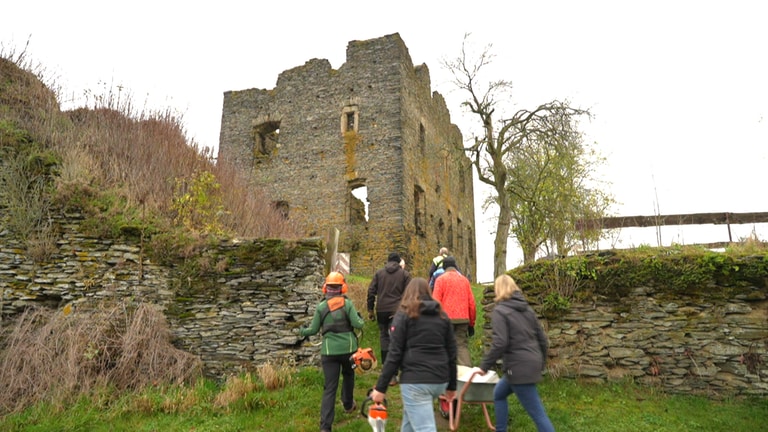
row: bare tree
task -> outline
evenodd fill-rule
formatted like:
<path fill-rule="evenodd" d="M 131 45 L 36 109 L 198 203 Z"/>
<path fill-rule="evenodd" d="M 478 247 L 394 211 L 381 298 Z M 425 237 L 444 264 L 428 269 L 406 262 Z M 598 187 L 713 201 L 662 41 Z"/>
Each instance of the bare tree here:
<path fill-rule="evenodd" d="M 510 81 L 502 80 L 482 82 L 480 78 L 480 71 L 492 62 L 493 57 L 490 52 L 491 45 L 487 46 L 476 59 L 469 58 L 467 51 L 468 34 L 466 35 L 459 56 L 454 60 L 444 62 L 444 66 L 453 76 L 453 83 L 460 91 L 465 92 L 466 98 L 462 105 L 478 118 L 482 126 L 482 132 L 468 138 L 471 143 L 466 149 L 476 170 L 479 180 L 493 187 L 496 195 L 490 198 L 500 207 L 494 242 L 494 277 L 506 272 L 507 242 L 510 229 L 511 209 L 507 186 L 510 174 L 505 163 L 510 153 L 522 146 L 531 136 L 544 137 L 555 137 L 565 132 L 561 128 L 566 124 L 571 124 L 569 119 L 582 115 L 589 115 L 589 111 L 570 107 L 567 101 L 554 100 L 540 105 L 532 110 L 521 109 L 508 118 L 502 112 L 496 113 L 497 106 L 512 86 Z"/>
<path fill-rule="evenodd" d="M 588 248 L 602 236 L 602 230 L 592 227 L 577 228 L 577 221 L 587 217 L 603 218 L 614 201 L 609 194 L 601 190 L 593 175 L 596 167 L 604 160 L 595 149 L 584 142 L 583 135 L 578 129 L 576 124 L 562 126 L 563 133 L 558 136 L 540 139 L 533 135 L 505 161 L 511 174 L 507 186 L 512 214 L 510 236 L 515 237 L 523 251 L 524 262 L 528 263 L 534 260 L 538 251 L 543 247 L 549 254 L 567 255 L 577 243 L 581 243 L 584 248 Z"/>

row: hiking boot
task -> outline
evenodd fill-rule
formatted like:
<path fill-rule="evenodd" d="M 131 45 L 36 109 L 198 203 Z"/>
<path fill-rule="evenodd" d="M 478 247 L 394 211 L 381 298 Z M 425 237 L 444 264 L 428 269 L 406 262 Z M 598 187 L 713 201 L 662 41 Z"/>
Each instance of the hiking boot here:
<path fill-rule="evenodd" d="M 356 402 L 353 401 L 353 403 L 351 407 L 349 408 L 345 408 L 344 410 L 347 414 L 355 412 L 357 409 L 358 408 Z"/>

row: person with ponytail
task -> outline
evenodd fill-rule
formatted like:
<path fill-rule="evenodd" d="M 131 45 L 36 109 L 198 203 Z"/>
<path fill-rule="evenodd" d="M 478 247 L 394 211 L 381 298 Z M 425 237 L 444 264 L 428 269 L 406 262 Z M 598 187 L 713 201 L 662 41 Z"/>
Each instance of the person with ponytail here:
<path fill-rule="evenodd" d="M 374 402 L 382 402 L 393 377 L 400 371 L 400 378 L 399 382 L 403 408 L 401 431 L 437 431 L 433 403 L 441 395 L 445 395 L 449 401 L 454 400 L 457 383 L 457 349 L 451 321 L 439 303 L 432 298 L 427 280 L 423 278 L 414 278 L 407 285 L 398 309 L 394 316 L 389 330 L 391 334 L 389 352 L 377 382 L 370 396 Z"/>

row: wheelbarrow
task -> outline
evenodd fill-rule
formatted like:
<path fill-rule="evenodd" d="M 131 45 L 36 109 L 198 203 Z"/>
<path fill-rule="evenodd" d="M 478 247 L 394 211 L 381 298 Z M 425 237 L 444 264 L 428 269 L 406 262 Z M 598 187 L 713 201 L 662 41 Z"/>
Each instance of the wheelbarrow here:
<path fill-rule="evenodd" d="M 453 403 L 449 402 L 443 394 L 439 398 L 439 410 L 441 415 L 445 418 L 449 420 L 449 428 L 452 432 L 457 430 L 460 422 L 462 407 L 465 404 L 481 404 L 486 421 L 487 426 L 490 430 L 495 431 L 495 427 L 490 417 L 487 405 L 493 403 L 493 395 L 495 386 L 499 379 L 498 375 L 493 371 L 487 371 L 486 375 L 480 375 L 480 369 L 457 365 L 457 381 L 456 398 Z"/>

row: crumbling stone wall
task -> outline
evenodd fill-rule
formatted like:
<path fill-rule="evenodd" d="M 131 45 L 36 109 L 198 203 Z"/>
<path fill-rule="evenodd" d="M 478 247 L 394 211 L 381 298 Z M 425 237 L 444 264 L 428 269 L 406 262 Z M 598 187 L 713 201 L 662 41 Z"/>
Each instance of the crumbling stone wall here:
<path fill-rule="evenodd" d="M 10 325 L 12 318 L 33 305 L 57 308 L 72 304 L 73 313 L 106 300 L 118 300 L 153 303 L 164 309 L 176 346 L 202 358 L 206 375 L 220 377 L 268 362 L 284 360 L 304 364 L 314 363 L 319 355 L 317 347 L 303 345 L 295 332 L 296 327 L 310 320 L 322 295 L 320 288 L 324 279 L 324 243 L 318 238 L 292 242 L 270 239 L 224 241 L 187 260 L 187 264 L 157 265 L 143 256 L 138 242 L 104 240 L 83 235 L 79 227 L 82 219 L 77 213 L 54 218 L 61 234 L 57 241 L 58 251 L 45 263 L 35 263 L 25 255 L 25 247 L 11 237 L 7 231 L 0 233 L 0 325 Z M 203 262 L 213 266 L 224 261 L 227 265 L 216 270 L 204 270 Z"/>
<path fill-rule="evenodd" d="M 765 288 L 753 287 L 753 295 L 725 299 L 719 296 L 660 295 L 659 290 L 646 286 L 637 286 L 624 298 L 593 297 L 587 301 L 574 301 L 565 315 L 553 319 L 540 314 L 550 342 L 548 369 L 552 375 L 578 379 L 588 382 L 606 382 L 612 380 L 631 379 L 646 385 L 661 386 L 668 392 L 719 397 L 737 395 L 768 395 L 768 302 Z M 493 288 L 485 292 L 484 312 L 489 318 L 493 307 Z M 489 320 L 484 331 L 489 338 L 491 332 Z M 533 304 L 535 309 L 541 312 L 542 305 Z M 721 291 L 716 287 L 709 292 Z"/>
<path fill-rule="evenodd" d="M 441 246 L 449 246 L 463 272 L 472 278 L 476 274 L 474 205 L 471 162 L 464 153 L 461 131 L 452 122 L 444 98 L 432 90 L 427 65 L 414 66 L 406 46 L 397 33 L 376 39 L 349 42 L 345 63 L 336 71 L 325 59 L 311 59 L 301 66 L 280 73 L 274 89 L 251 89 L 225 92 L 218 159 L 220 163 L 230 163 L 249 174 L 255 186 L 268 190 L 276 205 L 288 210 L 289 216 L 306 226 L 308 236 L 327 236 L 335 228 L 340 230 L 340 252 L 350 252 L 352 272 L 370 275 L 383 265 L 389 251 L 399 251 L 414 275 L 425 276 L 431 260 Z M 351 192 L 362 188 L 367 190 L 367 220 L 360 216 L 362 204 Z"/>

